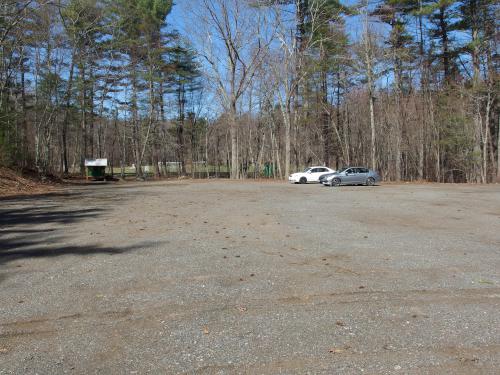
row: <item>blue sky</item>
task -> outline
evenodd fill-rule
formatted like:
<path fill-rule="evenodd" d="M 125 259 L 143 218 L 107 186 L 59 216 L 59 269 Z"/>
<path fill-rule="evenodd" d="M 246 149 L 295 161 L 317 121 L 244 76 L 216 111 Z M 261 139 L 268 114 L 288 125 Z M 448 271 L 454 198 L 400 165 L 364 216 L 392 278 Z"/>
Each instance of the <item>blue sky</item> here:
<path fill-rule="evenodd" d="M 193 8 L 198 10 L 202 9 L 201 0 L 177 0 L 175 3 L 171 13 L 167 17 L 168 28 L 178 30 L 183 37 L 193 42 L 192 33 L 191 28 L 197 26 L 190 23 L 193 17 L 189 17 L 189 8 Z M 346 17 L 346 30 L 352 42 L 358 40 L 363 30 L 363 26 L 359 16 Z M 219 111 L 220 109 L 212 93 L 206 91 L 205 95 L 207 96 L 205 105 L 208 105 L 205 111 L 205 115 L 209 113 L 213 114 Z M 351 6 L 355 5 L 358 1 L 347 0 L 349 1 L 341 1 L 344 5 Z M 374 26 L 379 30 L 383 25 Z M 293 10 L 293 6 L 289 7 Z M 196 44 L 193 45 L 196 49 Z M 205 62 L 201 61 L 202 65 Z"/>
<path fill-rule="evenodd" d="M 167 17 L 167 21 L 170 27 L 174 28 L 180 31 L 185 35 L 189 37 L 189 25 L 186 24 L 186 5 L 189 1 L 190 5 L 200 0 L 176 0 L 174 4 L 172 11 Z M 352 40 L 357 40 L 362 30 L 362 26 L 359 17 L 348 17 L 346 21 L 346 30 Z M 346 1 L 339 1 L 346 6 L 353 6 L 360 3 L 358 1 L 348 0 Z M 370 4 L 375 4 L 381 2 L 378 0 L 374 1 L 370 1 Z"/>

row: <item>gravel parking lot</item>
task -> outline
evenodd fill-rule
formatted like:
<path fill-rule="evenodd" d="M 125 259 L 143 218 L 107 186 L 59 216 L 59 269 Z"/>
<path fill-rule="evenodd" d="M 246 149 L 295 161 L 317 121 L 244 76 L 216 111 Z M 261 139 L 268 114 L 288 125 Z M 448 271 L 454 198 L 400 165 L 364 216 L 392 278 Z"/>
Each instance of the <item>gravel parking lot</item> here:
<path fill-rule="evenodd" d="M 500 367 L 500 187 L 496 185 L 392 185 L 330 188 L 317 185 L 293 185 L 271 182 L 186 181 L 90 185 L 68 188 L 60 193 L 0 200 L 0 374 L 126 373 L 204 374 L 497 374 Z"/>

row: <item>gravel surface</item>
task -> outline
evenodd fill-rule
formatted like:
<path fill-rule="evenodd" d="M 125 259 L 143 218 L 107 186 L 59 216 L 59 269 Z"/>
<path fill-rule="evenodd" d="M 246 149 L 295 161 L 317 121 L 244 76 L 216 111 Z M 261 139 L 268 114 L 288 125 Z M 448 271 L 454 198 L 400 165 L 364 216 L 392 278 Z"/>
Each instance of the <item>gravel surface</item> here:
<path fill-rule="evenodd" d="M 197 181 L 187 181 L 92 185 L 71 188 L 52 195 L 0 199 L 0 374 L 58 374 L 63 373 L 156 374 L 498 374 L 500 363 L 500 187 L 464 185 L 385 185 L 374 187 L 328 187 L 267 182 Z"/>

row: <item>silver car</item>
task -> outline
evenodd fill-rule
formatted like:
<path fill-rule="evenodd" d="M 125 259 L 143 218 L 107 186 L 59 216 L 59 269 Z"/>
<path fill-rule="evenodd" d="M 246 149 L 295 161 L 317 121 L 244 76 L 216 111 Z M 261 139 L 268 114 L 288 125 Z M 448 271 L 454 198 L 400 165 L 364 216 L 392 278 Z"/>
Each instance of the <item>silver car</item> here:
<path fill-rule="evenodd" d="M 372 186 L 380 181 L 380 177 L 377 172 L 363 167 L 348 167 L 342 169 L 336 173 L 332 174 L 326 179 L 322 182 L 325 185 L 333 186 L 348 185 L 354 185 L 363 184 L 368 186 Z"/>

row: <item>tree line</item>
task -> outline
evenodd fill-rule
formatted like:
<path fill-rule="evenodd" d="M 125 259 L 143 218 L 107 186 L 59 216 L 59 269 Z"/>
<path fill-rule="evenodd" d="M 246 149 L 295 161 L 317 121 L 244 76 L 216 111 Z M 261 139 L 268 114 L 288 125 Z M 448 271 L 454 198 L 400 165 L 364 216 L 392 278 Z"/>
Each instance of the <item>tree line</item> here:
<path fill-rule="evenodd" d="M 397 0 L 365 1 L 355 4 L 333 0 L 197 0 L 175 4 L 170 0 L 4 0 L 0 6 L 0 164 L 35 170 L 42 175 L 84 173 L 84 158 L 106 158 L 124 174 L 127 166 L 134 165 L 137 176 L 142 177 L 148 165 L 158 177 L 167 174 L 167 166 L 174 164 L 179 174 L 227 172 L 231 178 L 260 177 L 265 169 L 268 176 L 285 179 L 291 172 L 312 164 L 324 164 L 336 168 L 348 165 L 363 165 L 378 170 L 386 180 L 422 180 L 446 182 L 492 182 L 500 177 L 500 122 L 498 100 L 498 77 L 499 5 L 492 0 Z M 173 7 L 182 7 L 182 11 L 172 13 Z"/>

